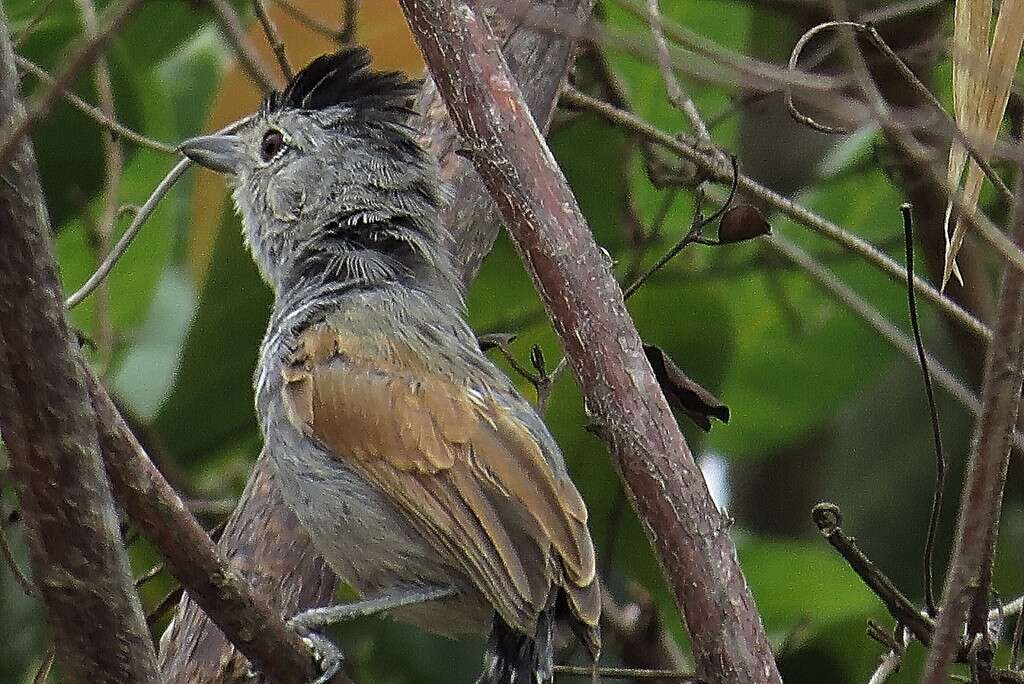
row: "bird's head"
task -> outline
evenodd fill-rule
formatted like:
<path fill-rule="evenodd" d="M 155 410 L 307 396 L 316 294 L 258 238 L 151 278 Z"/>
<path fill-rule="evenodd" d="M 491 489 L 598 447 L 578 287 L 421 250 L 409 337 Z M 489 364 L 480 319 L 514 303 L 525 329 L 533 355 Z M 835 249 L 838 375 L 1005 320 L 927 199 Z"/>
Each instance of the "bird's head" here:
<path fill-rule="evenodd" d="M 181 152 L 199 164 L 227 175 L 234 188 L 234 197 L 253 256 L 269 283 L 278 289 L 292 281 L 312 278 L 397 279 L 434 266 L 440 256 L 438 216 L 443 207 L 445 190 L 438 173 L 436 161 L 417 144 L 409 124 L 409 103 L 419 85 L 399 73 L 370 70 L 370 57 L 364 48 L 348 48 L 316 59 L 294 77 L 282 92 L 269 94 L 260 110 L 233 133 L 192 138 L 179 145 Z"/>

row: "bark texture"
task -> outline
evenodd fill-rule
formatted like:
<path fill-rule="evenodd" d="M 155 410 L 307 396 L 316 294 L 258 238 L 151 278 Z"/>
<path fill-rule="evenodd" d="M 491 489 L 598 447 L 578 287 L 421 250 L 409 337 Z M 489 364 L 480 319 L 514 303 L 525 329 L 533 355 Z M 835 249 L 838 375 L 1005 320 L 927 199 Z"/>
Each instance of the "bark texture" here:
<path fill-rule="evenodd" d="M 699 674 L 712 682 L 781 682 L 758 612 L 737 562 L 726 519 L 717 509 L 657 382 L 605 256 L 597 246 L 562 175 L 531 118 L 478 4 L 456 0 L 402 0 L 403 8 L 476 169 L 496 201 L 566 351 L 596 431 L 605 439 L 632 503 L 656 551 L 689 628 Z"/>
<path fill-rule="evenodd" d="M 1007 265 L 996 311 L 993 338 L 988 350 L 982 394 L 982 412 L 977 423 L 961 501 L 955 545 L 922 683 L 937 684 L 949 681 L 949 673 L 961 650 L 960 643 L 966 623 L 969 642 L 981 634 L 980 651 L 986 651 L 990 670 L 992 645 L 988 642 L 987 616 L 992 585 L 992 570 L 1013 432 L 1017 420 L 1024 374 L 1024 272 Z M 1018 175 L 1011 232 L 1015 244 L 1024 249 L 1024 179 Z M 989 671 L 980 681 L 994 681 Z M 981 656 L 973 656 L 978 664 Z"/>
<path fill-rule="evenodd" d="M 67 321 L 51 243 L 51 232 L 30 140 L 25 135 L 9 138 L 2 145 L 9 151 L 0 169 L 0 422 L 25 525 L 36 592 L 44 605 L 56 655 L 66 682 L 157 682 L 155 655 L 132 578 L 109 485 L 100 458 L 96 421 L 79 365 L 80 353 Z M 0 7 L 0 131 L 17 131 L 27 115 L 16 91 L 19 84 L 4 11 Z"/>
<path fill-rule="evenodd" d="M 296 633 L 288 628 L 267 602 L 262 599 L 218 552 L 212 540 L 187 510 L 180 498 L 152 463 L 120 415 L 113 402 L 89 370 L 84 369 L 98 420 L 100 443 L 107 471 L 119 501 L 150 543 L 160 551 L 172 573 L 189 591 L 201 607 L 246 655 L 256 668 L 280 684 L 304 684 L 316 678 L 320 671 L 309 650 Z M 223 665 L 240 668 L 236 676 L 248 677 L 249 663 L 234 657 Z M 332 684 L 345 684 L 345 677 L 335 677 Z"/>

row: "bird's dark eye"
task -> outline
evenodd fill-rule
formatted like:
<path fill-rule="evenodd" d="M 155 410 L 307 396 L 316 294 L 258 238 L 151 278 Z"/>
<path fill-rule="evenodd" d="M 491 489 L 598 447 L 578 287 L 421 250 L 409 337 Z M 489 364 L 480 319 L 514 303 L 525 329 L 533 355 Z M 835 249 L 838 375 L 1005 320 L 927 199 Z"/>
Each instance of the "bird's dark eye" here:
<path fill-rule="evenodd" d="M 281 152 L 286 145 L 282 133 L 277 130 L 271 129 L 265 133 L 261 143 L 260 150 L 261 157 L 264 162 L 269 162 Z"/>

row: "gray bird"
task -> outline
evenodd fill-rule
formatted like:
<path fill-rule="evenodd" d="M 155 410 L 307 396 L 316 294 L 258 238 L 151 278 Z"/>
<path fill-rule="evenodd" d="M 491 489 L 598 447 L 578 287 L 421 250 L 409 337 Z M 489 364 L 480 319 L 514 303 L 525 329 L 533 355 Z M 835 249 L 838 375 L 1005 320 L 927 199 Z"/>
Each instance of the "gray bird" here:
<path fill-rule="evenodd" d="M 311 610 L 292 619 L 292 626 L 311 637 L 331 622 L 383 611 L 437 634 L 491 633 L 481 683 L 532 684 L 552 681 L 555 619 L 566 620 L 596 659 L 599 649 L 600 597 L 586 507 L 571 480 L 558 447 L 538 415 L 509 380 L 480 350 L 470 327 L 455 270 L 442 243 L 441 215 L 446 195 L 436 161 L 416 143 L 408 104 L 418 85 L 398 73 L 371 71 L 365 49 L 347 49 L 314 60 L 234 134 L 198 137 L 182 143 L 180 150 L 195 162 L 230 176 L 247 244 L 276 297 L 255 376 L 256 406 L 263 435 L 285 498 L 332 569 L 362 596 L 357 603 Z"/>

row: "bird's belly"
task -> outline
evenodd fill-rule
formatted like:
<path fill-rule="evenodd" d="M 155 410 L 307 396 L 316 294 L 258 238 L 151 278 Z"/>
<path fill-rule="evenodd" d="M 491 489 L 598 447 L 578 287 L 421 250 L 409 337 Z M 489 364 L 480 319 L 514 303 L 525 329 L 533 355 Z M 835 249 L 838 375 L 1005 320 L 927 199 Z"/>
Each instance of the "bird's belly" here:
<path fill-rule="evenodd" d="M 493 610 L 451 559 L 442 555 L 381 492 L 348 467 L 293 431 L 292 438 L 286 437 L 289 427 L 271 432 L 283 437 L 269 444 L 271 456 L 277 468 L 284 499 L 308 532 L 316 548 L 340 578 L 363 596 L 369 598 L 410 588 L 447 585 L 456 587 L 459 593 L 455 598 L 394 610 L 393 616 L 432 632 L 451 635 L 463 633 L 485 633 L 490 627 Z"/>

